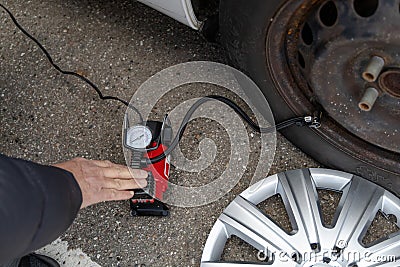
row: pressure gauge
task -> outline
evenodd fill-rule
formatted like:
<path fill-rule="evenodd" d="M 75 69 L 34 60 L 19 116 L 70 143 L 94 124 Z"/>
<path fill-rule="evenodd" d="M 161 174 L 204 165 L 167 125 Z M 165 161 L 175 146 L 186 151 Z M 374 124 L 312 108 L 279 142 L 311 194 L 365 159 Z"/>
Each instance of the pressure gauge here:
<path fill-rule="evenodd" d="M 150 145 L 152 138 L 152 133 L 150 129 L 146 126 L 142 125 L 138 125 L 131 127 L 127 130 L 126 137 L 126 145 L 132 148 L 137 149 L 143 149 Z"/>

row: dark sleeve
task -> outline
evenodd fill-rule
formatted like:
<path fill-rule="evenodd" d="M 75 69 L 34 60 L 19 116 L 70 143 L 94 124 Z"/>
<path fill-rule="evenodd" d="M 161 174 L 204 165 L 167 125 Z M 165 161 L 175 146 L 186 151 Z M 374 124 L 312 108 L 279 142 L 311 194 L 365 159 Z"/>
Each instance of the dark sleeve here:
<path fill-rule="evenodd" d="M 15 258 L 23 256 L 51 242 L 61 235 L 72 223 L 78 212 L 82 202 L 82 197 L 80 189 L 72 174 L 64 170 L 54 167 L 41 165 L 18 159 L 10 158 L 0 154 L 0 265 Z"/>

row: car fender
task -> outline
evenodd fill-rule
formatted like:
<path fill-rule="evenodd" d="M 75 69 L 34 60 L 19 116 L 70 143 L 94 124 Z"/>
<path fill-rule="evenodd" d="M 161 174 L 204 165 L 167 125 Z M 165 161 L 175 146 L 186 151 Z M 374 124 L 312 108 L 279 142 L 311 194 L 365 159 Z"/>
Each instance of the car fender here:
<path fill-rule="evenodd" d="M 180 22 L 194 29 L 199 30 L 201 26 L 201 22 L 197 18 L 194 11 L 191 0 L 137 0 L 140 2 L 147 5 L 160 12 L 167 15 Z"/>

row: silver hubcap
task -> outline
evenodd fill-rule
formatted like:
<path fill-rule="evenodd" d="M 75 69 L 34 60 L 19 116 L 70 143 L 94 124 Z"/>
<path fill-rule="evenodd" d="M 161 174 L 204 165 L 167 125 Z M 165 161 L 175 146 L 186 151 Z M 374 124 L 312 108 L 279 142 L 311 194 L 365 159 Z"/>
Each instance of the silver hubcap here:
<path fill-rule="evenodd" d="M 222 213 L 212 229 L 204 248 L 200 267 L 216 267 L 287 266 L 319 267 L 317 266 L 386 266 L 399 266 L 400 256 L 400 235 L 399 231 L 366 246 L 362 241 L 375 216 L 379 211 L 386 215 L 394 215 L 397 219 L 397 227 L 400 227 L 400 199 L 384 189 L 372 183 L 357 176 L 337 171 L 322 169 L 305 169 L 286 172 L 271 176 L 250 187 L 238 196 Z M 227 240 L 232 236 L 236 236 L 266 255 L 266 260 L 262 262 L 222 262 L 221 257 Z M 285 205 L 293 230 L 288 232 L 281 228 L 256 206 L 260 203 L 276 194 L 280 195 Z M 341 192 L 341 197 L 331 225 L 326 225 L 323 219 L 317 189 L 324 189 Z"/>

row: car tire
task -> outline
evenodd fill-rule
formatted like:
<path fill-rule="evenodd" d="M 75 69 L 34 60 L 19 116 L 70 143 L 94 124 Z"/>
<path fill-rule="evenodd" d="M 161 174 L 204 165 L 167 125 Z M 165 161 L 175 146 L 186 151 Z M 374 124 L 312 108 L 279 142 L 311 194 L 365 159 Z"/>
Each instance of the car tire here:
<path fill-rule="evenodd" d="M 236 67 L 248 74 L 258 85 L 268 100 L 277 122 L 296 116 L 306 115 L 322 107 L 315 104 L 313 109 L 306 107 L 301 111 L 293 109 L 278 90 L 271 73 L 271 66 L 267 51 L 267 35 L 272 23 L 275 19 L 276 13 L 288 0 L 251 1 L 237 0 L 233 1 L 227 0 L 220 0 L 220 25 L 221 41 L 226 49 L 229 60 Z M 326 166 L 359 175 L 384 187 L 398 196 L 400 195 L 400 154 L 375 146 L 352 134 L 333 120 L 325 111 L 320 130 L 304 127 L 293 127 L 283 130 L 282 134 L 307 154 Z M 331 137 L 332 131 L 336 131 L 340 128 L 341 134 L 335 138 Z M 282 31 L 282 35 L 287 33 Z"/>

